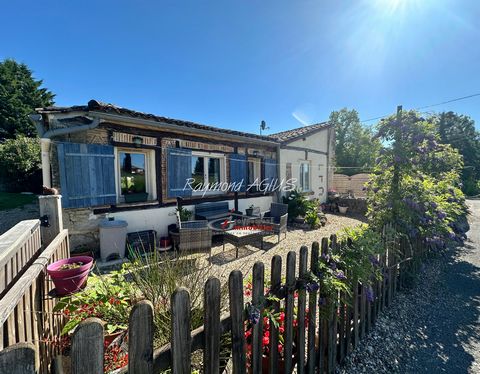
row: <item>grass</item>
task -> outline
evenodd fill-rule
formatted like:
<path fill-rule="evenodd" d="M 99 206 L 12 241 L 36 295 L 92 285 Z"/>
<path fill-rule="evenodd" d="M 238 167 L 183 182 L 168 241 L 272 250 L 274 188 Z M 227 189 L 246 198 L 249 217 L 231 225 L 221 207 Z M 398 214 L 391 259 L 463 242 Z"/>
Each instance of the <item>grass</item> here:
<path fill-rule="evenodd" d="M 0 192 L 0 211 L 9 209 L 20 208 L 27 204 L 33 203 L 37 198 L 37 196 L 33 194 L 28 194 L 12 193 Z"/>

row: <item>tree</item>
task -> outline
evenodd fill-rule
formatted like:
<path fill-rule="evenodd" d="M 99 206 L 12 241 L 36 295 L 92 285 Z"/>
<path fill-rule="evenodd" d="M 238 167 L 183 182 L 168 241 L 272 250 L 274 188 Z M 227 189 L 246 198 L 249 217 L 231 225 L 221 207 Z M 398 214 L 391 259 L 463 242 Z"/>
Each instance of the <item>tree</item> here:
<path fill-rule="evenodd" d="M 460 174 L 463 167 L 462 157 L 450 144 L 441 144 L 434 117 L 424 119 L 415 111 L 402 112 L 398 120 L 395 115 L 381 120 L 378 126 L 378 136 L 382 141 L 383 147 L 379 153 L 375 168 L 367 187 L 368 220 L 371 226 L 380 230 L 388 223 L 395 223 L 398 230 L 412 237 L 420 236 L 437 248 L 442 247 L 450 240 L 459 241 L 463 240 L 464 228 L 461 223 L 467 211 L 463 194 L 460 188 Z M 396 173 L 399 178 L 392 178 Z"/>
<path fill-rule="evenodd" d="M 333 111 L 330 116 L 329 122 L 335 125 L 336 139 L 336 160 L 337 172 L 352 175 L 366 171 L 367 173 L 374 166 L 377 153 L 380 148 L 380 142 L 374 138 L 371 129 L 363 126 L 360 121 L 357 111 L 344 108 L 339 111 Z"/>
<path fill-rule="evenodd" d="M 7 59 L 0 63 L 0 139 L 13 138 L 20 134 L 30 137 L 36 137 L 36 131 L 34 126 L 29 119 L 28 115 L 34 112 L 35 108 L 53 105 L 54 94 L 45 88 L 41 88 L 42 84 L 42 80 L 35 80 L 32 75 L 32 71 L 23 63 L 18 63 L 11 59 Z"/>
<path fill-rule="evenodd" d="M 38 138 L 30 138 L 20 135 L 14 139 L 6 139 L 0 146 L 0 178 L 10 191 L 25 191 L 40 192 L 41 182 L 41 154 L 39 140 Z"/>
<path fill-rule="evenodd" d="M 463 157 L 464 165 L 461 175 L 463 185 L 462 189 L 466 195 L 476 195 L 480 193 L 479 183 L 480 179 L 480 135 L 475 128 L 475 122 L 469 117 L 464 115 L 460 115 L 450 111 L 442 113 L 436 117 L 438 131 L 442 143 L 449 144 L 454 148 L 458 150 Z"/>

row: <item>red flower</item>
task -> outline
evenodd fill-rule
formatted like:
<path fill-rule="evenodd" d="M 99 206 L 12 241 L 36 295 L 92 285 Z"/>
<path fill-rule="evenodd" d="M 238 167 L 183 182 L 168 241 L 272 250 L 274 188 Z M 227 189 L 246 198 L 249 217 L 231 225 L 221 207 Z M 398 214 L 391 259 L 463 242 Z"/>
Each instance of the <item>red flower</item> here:
<path fill-rule="evenodd" d="M 262 341 L 263 345 L 264 346 L 268 346 L 269 344 L 269 337 L 265 336 L 264 336 Z"/>

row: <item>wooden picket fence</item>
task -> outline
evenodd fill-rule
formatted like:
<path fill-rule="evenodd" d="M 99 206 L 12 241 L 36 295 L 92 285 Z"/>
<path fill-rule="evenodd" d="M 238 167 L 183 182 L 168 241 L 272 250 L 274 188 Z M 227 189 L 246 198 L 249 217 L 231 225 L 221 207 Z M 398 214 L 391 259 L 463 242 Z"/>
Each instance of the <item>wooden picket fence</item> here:
<path fill-rule="evenodd" d="M 310 248 L 301 247 L 298 257 L 295 251 L 289 252 L 286 259 L 286 275 L 282 278 L 282 258 L 278 255 L 272 257 L 270 269 L 270 292 L 279 296 L 279 301 L 273 300 L 269 306 L 275 311 L 285 309 L 284 358 L 285 373 L 291 373 L 295 366 L 297 373 L 333 373 L 370 330 L 381 312 L 392 303 L 397 291 L 403 286 L 406 274 L 415 270 L 415 259 L 426 252 L 421 240 L 410 241 L 405 239 L 397 240 L 388 248 L 386 254 L 378 258 L 385 276 L 373 284 L 374 300 L 368 303 L 364 285 L 356 284 L 351 291 L 350 303 L 340 293 L 336 298 L 320 302 L 322 290 L 305 288 L 309 271 L 316 274 L 319 256 L 340 252 L 344 243 L 338 243 L 335 235 L 313 243 Z M 203 373 L 219 373 L 221 366 L 222 335 L 229 334 L 230 357 L 224 370 L 233 373 L 261 373 L 264 369 L 262 355 L 263 317 L 254 324 L 250 358 L 247 362 L 245 330 L 245 323 L 249 318 L 244 297 L 244 276 L 239 270 L 231 272 L 228 280 L 229 296 L 229 313 L 221 315 L 221 284 L 217 278 L 211 277 L 204 285 L 204 325 L 190 332 L 191 303 L 188 289 L 178 288 L 171 298 L 171 343 L 159 349 L 154 349 L 153 305 L 148 301 L 140 301 L 132 309 L 129 322 L 128 337 L 128 367 L 120 369 L 117 373 L 143 374 L 156 373 L 169 369 L 174 373 L 192 373 L 192 351 L 203 350 Z M 70 356 L 71 373 L 103 373 L 104 363 L 104 333 L 101 321 L 95 318 L 89 318 L 81 323 L 73 334 Z M 35 358 L 36 347 L 22 344 L 15 349 L 0 352 L 0 373 L 3 368 L 13 367 L 21 356 L 22 364 L 17 373 L 35 373 Z M 265 305 L 265 265 L 258 261 L 253 268 L 253 291 L 250 305 L 256 306 L 261 314 Z M 270 335 L 269 373 L 277 373 L 279 369 L 277 348 L 279 332 L 273 325 Z M 329 316 L 319 312 L 325 304 L 333 306 Z M 60 364 L 55 367 L 56 374 L 63 372 Z M 294 313 L 299 325 L 293 325 Z"/>
<path fill-rule="evenodd" d="M 69 257 L 68 230 L 62 230 L 45 249 L 42 245 L 40 237 L 39 220 L 30 220 L 21 222 L 0 237 L 0 241 L 5 247 L 0 260 L 3 292 L 0 295 L 0 349 L 7 348 L 0 352 L 0 373 L 9 372 L 31 372 L 14 370 L 17 366 L 34 367 L 44 373 L 48 372 L 51 361 L 57 353 L 50 342 L 59 335 L 64 322 L 62 316 L 54 315 L 53 310 L 57 300 L 49 294 L 54 287 L 46 274 L 46 266 L 59 259 Z M 34 366 L 22 361 L 23 354 L 32 355 L 30 349 L 33 349 L 33 356 L 27 356 L 35 360 Z M 5 360 L 11 354 L 14 358 L 14 363 Z M 17 343 L 21 343 L 19 349 Z"/>

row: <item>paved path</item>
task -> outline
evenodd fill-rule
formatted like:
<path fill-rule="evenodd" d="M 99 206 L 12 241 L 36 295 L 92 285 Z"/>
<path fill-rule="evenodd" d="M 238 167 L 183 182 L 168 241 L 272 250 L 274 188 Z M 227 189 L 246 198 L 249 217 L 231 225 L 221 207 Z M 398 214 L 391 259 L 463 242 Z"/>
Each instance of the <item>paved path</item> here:
<path fill-rule="evenodd" d="M 480 374 L 480 200 L 468 202 L 472 213 L 469 218 L 470 228 L 467 241 L 464 246 L 436 256 L 425 264 L 415 287 L 399 294 L 392 307 L 378 319 L 375 329 L 352 355 L 346 365 L 340 369 L 341 373 L 443 373 L 453 374 L 470 373 Z"/>

